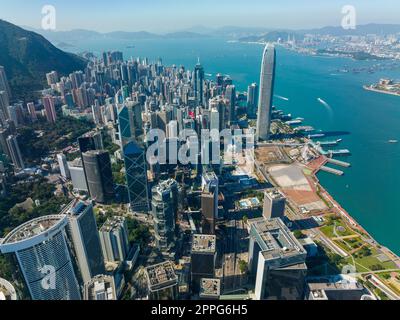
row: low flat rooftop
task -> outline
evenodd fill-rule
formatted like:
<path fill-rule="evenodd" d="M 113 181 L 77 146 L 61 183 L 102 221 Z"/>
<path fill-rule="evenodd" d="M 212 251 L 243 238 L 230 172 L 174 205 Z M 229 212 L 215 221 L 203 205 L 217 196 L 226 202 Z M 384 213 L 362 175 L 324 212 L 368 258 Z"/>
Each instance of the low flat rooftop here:
<path fill-rule="evenodd" d="M 221 280 L 219 279 L 215 279 L 203 278 L 201 281 L 200 292 L 200 296 L 206 296 L 219 297 L 221 293 Z"/>
<path fill-rule="evenodd" d="M 193 234 L 192 252 L 213 253 L 215 253 L 216 249 L 216 237 L 215 235 L 211 235 L 195 234 L 194 236 Z"/>
<path fill-rule="evenodd" d="M 150 266 L 146 268 L 146 272 L 149 280 L 149 287 L 151 291 L 161 290 L 163 287 L 167 287 L 178 283 L 178 278 L 175 272 L 172 262 L 168 261 L 156 265 Z"/>

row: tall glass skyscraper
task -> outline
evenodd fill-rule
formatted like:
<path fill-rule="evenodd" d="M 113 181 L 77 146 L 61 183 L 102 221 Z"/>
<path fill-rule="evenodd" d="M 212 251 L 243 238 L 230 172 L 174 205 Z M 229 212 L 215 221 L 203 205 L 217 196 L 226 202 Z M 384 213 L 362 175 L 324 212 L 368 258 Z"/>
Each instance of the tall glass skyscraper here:
<path fill-rule="evenodd" d="M 82 154 L 84 168 L 87 184 L 91 198 L 99 203 L 106 203 L 113 199 L 115 195 L 114 187 L 111 164 L 109 153 L 106 151 L 92 150 Z"/>
<path fill-rule="evenodd" d="M 104 274 L 105 270 L 100 240 L 96 223 L 96 219 L 93 210 L 93 205 L 89 202 L 78 201 L 74 200 L 63 212 L 68 216 L 69 225 L 68 231 L 73 244 L 75 254 L 77 262 L 83 282 L 86 283 L 90 281 L 93 277 L 100 274 Z"/>
<path fill-rule="evenodd" d="M 148 191 L 147 178 L 147 174 L 146 155 L 145 150 L 140 147 L 133 141 L 131 141 L 123 147 L 123 153 L 125 165 L 126 173 L 126 179 L 130 205 L 132 211 L 148 211 L 149 209 Z"/>
<path fill-rule="evenodd" d="M 204 81 L 204 70 L 199 60 L 195 67 L 194 74 L 194 89 L 195 93 L 196 101 L 199 105 L 203 105 Z"/>
<path fill-rule="evenodd" d="M 74 270 L 71 256 L 67 241 L 66 228 L 68 220 L 66 215 L 52 215 L 34 219 L 21 225 L 9 233 L 0 245 L 0 250 L 3 254 L 8 253 L 14 253 L 19 265 L 32 300 L 80 300 L 81 298 L 78 282 Z"/>
<path fill-rule="evenodd" d="M 275 74 L 276 57 L 276 53 L 275 48 L 272 44 L 267 44 L 264 50 L 261 69 L 260 84 L 259 104 L 258 108 L 257 127 L 257 140 L 268 140 L 269 136 L 271 120 L 271 116 L 273 99 L 273 94 Z"/>

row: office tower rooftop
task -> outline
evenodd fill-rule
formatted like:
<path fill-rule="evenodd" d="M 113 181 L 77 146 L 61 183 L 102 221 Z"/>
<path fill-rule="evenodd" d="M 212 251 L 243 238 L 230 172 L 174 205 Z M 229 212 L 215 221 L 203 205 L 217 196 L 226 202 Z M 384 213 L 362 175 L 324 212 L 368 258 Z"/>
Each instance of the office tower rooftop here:
<path fill-rule="evenodd" d="M 262 253 L 265 259 L 270 259 L 285 258 L 286 260 L 293 256 L 294 260 L 298 256 L 299 261 L 303 261 L 303 255 L 306 255 L 306 251 L 295 237 L 286 226 L 281 219 L 273 219 L 267 220 L 263 218 L 250 220 L 251 229 L 252 234 L 257 234 Z"/>
<path fill-rule="evenodd" d="M 125 222 L 125 218 L 120 216 L 114 216 L 109 218 L 108 218 L 106 222 L 101 226 L 100 231 L 103 232 L 111 232 L 117 230 L 122 227 L 124 227 Z"/>
<path fill-rule="evenodd" d="M 215 253 L 216 251 L 216 236 L 214 235 L 207 235 L 197 234 L 193 236 L 192 251 L 192 253 Z"/>
<path fill-rule="evenodd" d="M 217 299 L 220 297 L 221 293 L 221 280 L 219 279 L 214 279 L 205 278 L 201 279 L 201 280 L 199 297 L 205 299 Z"/>
<path fill-rule="evenodd" d="M 156 265 L 150 266 L 146 268 L 146 274 L 147 274 L 150 293 L 154 293 L 168 289 L 177 286 L 178 282 L 178 278 L 175 272 L 172 262 L 168 261 Z"/>
<path fill-rule="evenodd" d="M 84 300 L 117 300 L 116 290 L 115 285 L 115 281 L 113 276 L 105 275 L 97 275 L 84 285 Z"/>
<path fill-rule="evenodd" d="M 348 275 L 341 275 L 333 277 L 313 278 L 309 280 L 306 287 L 307 297 L 308 300 L 376 300 L 364 286 L 353 277 Z"/>
<path fill-rule="evenodd" d="M 28 246 L 34 243 L 40 243 L 41 239 L 45 239 L 50 233 L 58 228 L 58 227 L 66 224 L 66 216 L 60 215 L 54 215 L 50 216 L 47 216 L 34 219 L 23 224 L 18 227 L 8 234 L 4 239 L 2 243 L 4 249 L 13 245 L 20 247 Z"/>

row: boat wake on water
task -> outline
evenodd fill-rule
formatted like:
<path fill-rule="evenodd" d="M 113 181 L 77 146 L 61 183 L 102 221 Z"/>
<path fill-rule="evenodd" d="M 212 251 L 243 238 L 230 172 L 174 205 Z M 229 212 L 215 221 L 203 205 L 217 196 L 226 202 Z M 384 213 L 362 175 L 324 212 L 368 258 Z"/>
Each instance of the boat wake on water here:
<path fill-rule="evenodd" d="M 279 95 L 274 95 L 275 97 L 285 101 L 289 101 L 289 98 L 284 97 Z"/>
<path fill-rule="evenodd" d="M 328 109 L 331 111 L 332 111 L 332 109 L 330 105 L 325 101 L 321 98 L 318 98 L 317 100 Z"/>

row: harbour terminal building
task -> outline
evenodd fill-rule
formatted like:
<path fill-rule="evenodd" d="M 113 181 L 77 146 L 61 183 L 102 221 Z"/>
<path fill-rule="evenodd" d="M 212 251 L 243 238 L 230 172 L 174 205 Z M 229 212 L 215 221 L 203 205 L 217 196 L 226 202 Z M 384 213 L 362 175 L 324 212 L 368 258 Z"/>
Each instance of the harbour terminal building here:
<path fill-rule="evenodd" d="M 250 221 L 249 262 L 249 269 L 251 274 L 256 278 L 255 289 L 255 298 L 258 300 L 302 300 L 304 297 L 305 285 L 305 279 L 307 271 L 307 267 L 305 263 L 307 252 L 286 226 L 280 218 L 271 219 L 259 218 Z"/>

